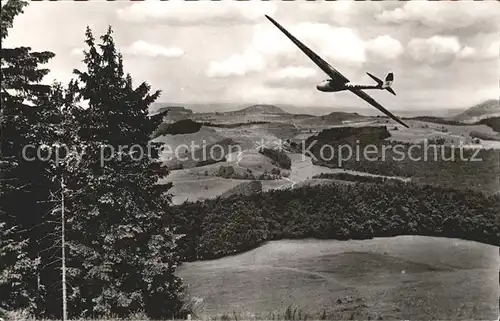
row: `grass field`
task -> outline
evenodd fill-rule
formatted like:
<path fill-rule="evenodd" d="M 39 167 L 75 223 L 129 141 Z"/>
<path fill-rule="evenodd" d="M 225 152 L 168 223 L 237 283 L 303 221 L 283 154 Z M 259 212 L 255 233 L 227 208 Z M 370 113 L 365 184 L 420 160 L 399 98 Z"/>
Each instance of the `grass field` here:
<path fill-rule="evenodd" d="M 309 315 L 309 319 L 318 318 L 325 312 L 328 319 L 377 319 L 444 319 L 448 320 L 469 319 L 495 319 L 498 314 L 498 267 L 500 262 L 498 248 L 474 242 L 451 239 L 414 236 L 400 236 L 359 241 L 311 240 L 287 240 L 270 242 L 254 250 L 242 254 L 215 260 L 187 263 L 177 272 L 189 286 L 190 295 L 202 301 L 195 313 L 204 318 L 221 314 L 256 315 L 265 318 L 282 315 L 287 307 L 292 306 Z"/>
<path fill-rule="evenodd" d="M 186 201 L 192 202 L 197 200 L 210 198 L 222 195 L 223 193 L 244 182 L 248 182 L 248 180 L 227 179 L 216 177 L 208 177 L 209 178 L 175 180 L 173 188 L 169 192 L 173 195 L 172 200 L 173 204 L 180 204 Z"/>
<path fill-rule="evenodd" d="M 257 176 L 265 171 L 270 172 L 272 168 L 275 168 L 270 159 L 253 150 L 246 150 L 241 155 L 239 162 L 234 161 L 238 158 L 234 153 L 228 156 L 229 161 L 193 168 L 177 170 L 172 171 L 166 179 L 159 183 L 172 182 L 174 185 L 170 192 L 173 196 L 173 200 L 174 204 L 179 204 L 187 200 L 192 201 L 216 197 L 245 181 L 238 179 L 226 179 L 214 176 L 221 166 L 232 166 L 238 174 L 245 174 L 248 168 Z M 379 176 L 379 175 L 356 171 L 330 168 L 313 164 L 310 158 L 301 154 L 293 153 L 289 155 L 292 161 L 292 164 L 289 177 L 276 180 L 262 180 L 263 191 L 309 185 L 326 184 L 334 182 L 343 182 L 338 180 L 324 179 L 314 179 L 313 176 L 323 173 L 339 173 L 344 172 L 358 175 Z M 409 178 L 398 178 L 405 181 L 409 181 Z"/>

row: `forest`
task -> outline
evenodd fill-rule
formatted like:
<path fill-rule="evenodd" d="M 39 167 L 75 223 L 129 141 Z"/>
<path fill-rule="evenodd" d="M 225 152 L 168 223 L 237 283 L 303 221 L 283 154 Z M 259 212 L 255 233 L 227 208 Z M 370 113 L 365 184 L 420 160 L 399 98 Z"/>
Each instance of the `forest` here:
<path fill-rule="evenodd" d="M 245 251 L 256 247 L 267 241 L 288 238 L 319 238 L 344 240 L 349 239 L 363 239 L 401 235 L 415 235 L 453 237 L 476 241 L 494 245 L 500 245 L 500 228 L 498 210 L 500 203 L 500 195 L 488 195 L 472 190 L 459 190 L 419 184 L 391 181 L 391 184 L 335 184 L 298 188 L 291 190 L 277 190 L 246 196 L 233 196 L 227 199 L 221 198 L 196 202 L 173 207 L 173 216 L 178 228 L 176 232 L 184 235 L 179 241 L 182 258 L 187 261 L 216 258 Z"/>
<path fill-rule="evenodd" d="M 154 132 L 151 137 L 154 138 L 164 135 L 170 135 L 185 134 L 194 133 L 199 131 L 202 125 L 201 123 L 198 123 L 190 119 L 184 119 L 170 124 L 162 122 Z"/>
<path fill-rule="evenodd" d="M 355 170 L 385 176 L 396 176 L 408 178 L 417 183 L 461 189 L 473 189 L 487 193 L 496 193 L 500 188 L 498 179 L 500 172 L 500 151 L 492 149 L 488 150 L 464 149 L 454 146 L 447 146 L 436 140 L 416 144 L 384 140 L 391 136 L 386 127 L 375 127 L 353 128 L 346 127 L 328 129 L 308 138 L 303 145 L 312 147 L 307 150 L 314 164 L 335 168 L 343 168 L 349 170 Z M 321 150 L 325 146 L 348 146 L 353 152 L 357 148 L 362 151 L 365 146 L 372 145 L 377 153 L 367 156 L 361 152 L 356 157 L 347 157 L 343 154 L 333 153 L 327 148 Z"/>
<path fill-rule="evenodd" d="M 276 166 L 278 166 L 281 168 L 286 169 L 290 169 L 291 167 L 291 160 L 289 156 L 283 151 L 281 150 L 264 147 L 260 147 L 258 151 L 263 155 L 270 158 Z"/>
<path fill-rule="evenodd" d="M 480 120 L 477 124 L 483 124 L 488 126 L 494 130 L 495 132 L 500 133 L 500 117 L 490 117 L 492 118 L 488 118 Z"/>
<path fill-rule="evenodd" d="M 326 179 L 335 179 L 339 180 L 356 182 L 375 183 L 387 183 L 390 181 L 394 181 L 399 179 L 395 178 L 391 178 L 383 176 L 377 176 L 361 175 L 353 174 L 345 172 L 339 173 L 323 173 L 313 176 L 313 178 Z"/>

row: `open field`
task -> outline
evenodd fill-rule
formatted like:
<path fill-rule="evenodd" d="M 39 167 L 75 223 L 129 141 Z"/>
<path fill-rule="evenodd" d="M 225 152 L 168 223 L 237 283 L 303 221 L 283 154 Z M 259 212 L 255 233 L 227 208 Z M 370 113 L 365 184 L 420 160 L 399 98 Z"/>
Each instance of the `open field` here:
<path fill-rule="evenodd" d="M 245 181 L 246 180 L 227 179 L 216 177 L 209 177 L 211 178 L 197 179 L 183 179 L 174 181 L 174 185 L 170 191 L 173 196 L 172 199 L 173 204 L 180 204 L 186 201 L 194 201 L 211 198 L 222 195 L 225 192 Z"/>
<path fill-rule="evenodd" d="M 247 180 L 222 178 L 216 176 L 220 166 L 232 166 L 238 174 L 245 174 L 249 168 L 254 175 L 260 175 L 265 171 L 270 172 L 272 168 L 277 168 L 271 163 L 270 159 L 260 154 L 254 150 L 246 150 L 240 156 L 239 161 L 235 154 L 231 154 L 228 158 L 232 160 L 204 166 L 186 169 L 172 171 L 170 175 L 160 183 L 171 182 L 175 185 L 170 191 L 173 196 L 173 204 L 179 204 L 187 200 L 192 201 L 211 198 L 221 195 L 230 189 Z M 298 153 L 290 153 L 289 155 L 292 161 L 290 175 L 281 179 L 273 180 L 261 180 L 263 192 L 275 189 L 290 188 L 298 187 L 306 185 L 326 184 L 335 182 L 339 183 L 344 181 L 326 179 L 317 179 L 312 177 L 324 173 L 336 173 L 345 172 L 350 174 L 385 177 L 386 176 L 372 174 L 358 171 L 330 168 L 313 164 L 310 158 Z M 406 181 L 410 181 L 410 178 L 404 178 L 394 177 Z"/>
<path fill-rule="evenodd" d="M 186 263 L 177 272 L 189 286 L 189 295 L 203 300 L 196 313 L 201 316 L 248 313 L 265 317 L 282 313 L 289 306 L 296 307 L 313 318 L 326 310 L 327 315 L 348 319 L 354 316 L 361 319 L 383 317 L 383 319 L 444 319 L 448 320 L 469 319 L 495 319 L 498 314 L 498 267 L 500 263 L 498 247 L 455 239 L 415 236 L 400 236 L 396 237 L 342 241 L 313 239 L 272 241 L 252 251 L 215 260 Z"/>

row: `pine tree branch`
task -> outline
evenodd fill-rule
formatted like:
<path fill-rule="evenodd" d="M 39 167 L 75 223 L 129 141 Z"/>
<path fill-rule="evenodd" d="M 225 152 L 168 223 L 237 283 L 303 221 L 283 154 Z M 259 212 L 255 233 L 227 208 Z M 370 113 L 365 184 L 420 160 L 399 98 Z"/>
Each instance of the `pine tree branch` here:
<path fill-rule="evenodd" d="M 46 264 L 47 265 L 43 265 L 41 268 L 43 269 L 46 268 L 51 265 L 55 263 L 59 262 L 63 259 L 59 258 L 51 262 Z"/>

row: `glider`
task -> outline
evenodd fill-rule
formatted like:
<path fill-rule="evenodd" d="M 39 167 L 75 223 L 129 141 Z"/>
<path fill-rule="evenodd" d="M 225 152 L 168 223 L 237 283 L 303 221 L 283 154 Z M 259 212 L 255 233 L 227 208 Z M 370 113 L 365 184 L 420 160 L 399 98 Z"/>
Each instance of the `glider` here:
<path fill-rule="evenodd" d="M 353 84 L 343 75 L 297 39 L 292 35 L 283 27 L 273 19 L 267 15 L 264 15 L 296 45 L 324 72 L 331 78 L 326 80 L 317 85 L 317 90 L 324 92 L 335 92 L 347 90 L 351 92 L 367 102 L 400 124 L 407 128 L 410 128 L 397 117 L 387 110 L 364 91 L 362 89 L 373 89 L 386 90 L 395 95 L 396 95 L 394 91 L 391 87 L 394 77 L 392 72 L 388 73 L 384 81 L 383 81 L 368 72 L 367 74 L 378 84 L 374 85 L 361 85 Z"/>

